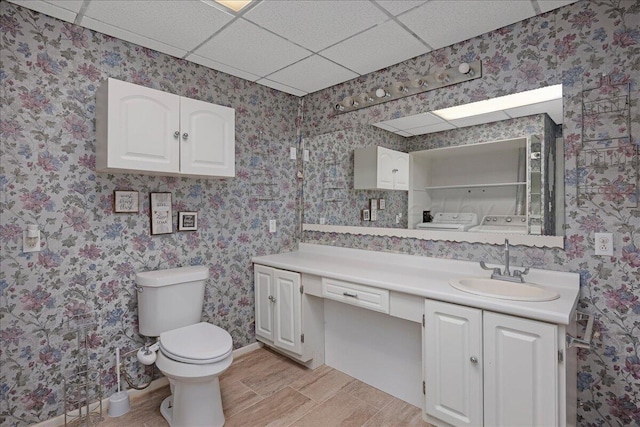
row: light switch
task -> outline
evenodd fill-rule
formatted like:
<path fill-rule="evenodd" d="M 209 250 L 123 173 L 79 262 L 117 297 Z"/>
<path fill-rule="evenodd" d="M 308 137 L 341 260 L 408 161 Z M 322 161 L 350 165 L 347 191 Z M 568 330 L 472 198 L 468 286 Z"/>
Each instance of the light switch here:
<path fill-rule="evenodd" d="M 276 231 L 276 220 L 274 219 L 270 220 L 269 221 L 269 232 L 271 233 L 275 233 Z"/>
<path fill-rule="evenodd" d="M 297 158 L 296 149 L 295 147 L 290 147 L 290 158 L 291 160 L 295 160 Z"/>

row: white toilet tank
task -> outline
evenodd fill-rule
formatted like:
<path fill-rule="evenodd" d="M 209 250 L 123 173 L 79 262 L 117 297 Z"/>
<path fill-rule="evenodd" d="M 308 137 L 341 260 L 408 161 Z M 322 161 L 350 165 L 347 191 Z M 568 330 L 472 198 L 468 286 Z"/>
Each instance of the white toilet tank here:
<path fill-rule="evenodd" d="M 139 330 L 140 334 L 149 337 L 155 337 L 166 331 L 201 322 L 204 297 L 205 281 L 209 276 L 209 269 L 203 266 L 191 266 L 170 269 L 142 272 L 136 274 L 136 283 L 138 287 L 138 308 Z"/>

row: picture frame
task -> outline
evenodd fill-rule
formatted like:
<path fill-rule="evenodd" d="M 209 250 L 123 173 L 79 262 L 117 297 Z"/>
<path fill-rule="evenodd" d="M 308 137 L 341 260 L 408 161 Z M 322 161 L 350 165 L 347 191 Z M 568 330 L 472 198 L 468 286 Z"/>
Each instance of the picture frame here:
<path fill-rule="evenodd" d="M 151 223 L 150 230 L 151 235 L 169 234 L 173 233 L 172 201 L 172 193 L 168 192 L 152 192 L 150 195 L 150 219 Z"/>
<path fill-rule="evenodd" d="M 139 192 L 131 190 L 114 190 L 113 201 L 113 213 L 139 213 Z"/>
<path fill-rule="evenodd" d="M 370 221 L 377 221 L 377 210 L 371 210 L 370 215 Z"/>
<path fill-rule="evenodd" d="M 197 231 L 197 222 L 198 212 L 178 212 L 178 231 Z"/>
<path fill-rule="evenodd" d="M 380 198 L 378 203 L 379 203 L 378 209 L 381 210 L 385 210 L 386 206 L 386 202 L 385 199 L 381 198 Z"/>
<path fill-rule="evenodd" d="M 370 213 L 369 209 L 363 209 L 362 212 L 362 220 L 365 221 L 370 221 Z"/>
<path fill-rule="evenodd" d="M 378 209 L 378 199 L 376 199 L 372 198 L 371 200 L 370 198 L 370 210 L 373 211 Z"/>

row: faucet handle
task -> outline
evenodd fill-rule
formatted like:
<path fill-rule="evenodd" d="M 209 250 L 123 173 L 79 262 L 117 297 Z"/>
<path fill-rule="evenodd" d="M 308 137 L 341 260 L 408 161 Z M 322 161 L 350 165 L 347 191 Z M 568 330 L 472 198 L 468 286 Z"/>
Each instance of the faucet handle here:
<path fill-rule="evenodd" d="M 529 267 L 526 267 L 525 270 L 514 270 L 513 276 L 521 276 L 525 275 L 529 273 L 530 269 Z"/>
<path fill-rule="evenodd" d="M 501 271 L 500 268 L 495 268 L 487 267 L 484 261 L 480 261 L 480 265 L 482 269 L 492 271 L 492 277 L 501 275 Z"/>

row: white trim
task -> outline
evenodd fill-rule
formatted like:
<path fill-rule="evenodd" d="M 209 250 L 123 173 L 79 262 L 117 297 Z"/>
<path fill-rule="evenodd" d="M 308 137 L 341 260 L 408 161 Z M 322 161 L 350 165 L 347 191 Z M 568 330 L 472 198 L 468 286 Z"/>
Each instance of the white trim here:
<path fill-rule="evenodd" d="M 151 382 L 151 384 L 146 388 L 142 390 L 128 390 L 131 399 L 137 399 L 169 384 L 167 377 L 161 377 Z M 233 357 L 235 358 L 259 349 L 263 347 L 263 343 L 255 342 L 237 349 L 233 351 Z M 32 427 L 57 427 L 64 426 L 64 414 L 58 416 L 42 422 L 32 425 Z M 104 419 L 109 418 L 107 414 L 108 405 L 109 397 L 102 399 L 103 415 Z"/>
<path fill-rule="evenodd" d="M 395 228 L 367 227 L 309 224 L 304 223 L 303 226 L 303 231 L 311 231 L 331 233 L 380 236 L 406 238 L 414 238 L 424 240 L 446 241 L 476 243 L 499 244 L 503 244 L 506 237 L 511 245 L 522 245 L 534 247 L 544 247 L 564 249 L 564 236 L 547 236 L 501 233 L 454 232 Z"/>

